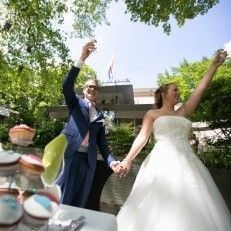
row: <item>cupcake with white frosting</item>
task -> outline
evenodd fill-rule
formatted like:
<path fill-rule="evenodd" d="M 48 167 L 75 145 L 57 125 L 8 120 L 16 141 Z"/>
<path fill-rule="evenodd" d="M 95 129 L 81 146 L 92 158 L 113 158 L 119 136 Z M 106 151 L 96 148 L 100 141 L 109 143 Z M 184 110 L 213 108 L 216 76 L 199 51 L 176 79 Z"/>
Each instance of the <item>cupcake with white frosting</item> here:
<path fill-rule="evenodd" d="M 31 196 L 23 202 L 24 214 L 23 219 L 23 223 L 27 225 L 28 226 L 35 228 L 46 226 L 48 225 L 48 221 L 56 212 L 58 208 L 58 205 L 56 201 L 53 201 L 47 196 L 39 194 L 33 194 L 35 195 Z"/>
<path fill-rule="evenodd" d="M 18 197 L 20 193 L 19 190 L 19 189 L 15 183 L 11 183 L 7 182 L 4 184 L 0 185 L 0 196 L 6 195 L 10 195 L 16 198 Z"/>
<path fill-rule="evenodd" d="M 0 217 L 0 230 L 17 230 L 16 228 L 18 223 L 22 217 L 23 215 L 23 209 L 21 204 L 17 202 L 16 198 L 15 197 L 11 195 L 6 194 L 4 195 L 0 195 L 0 212 L 1 210 Z"/>
<path fill-rule="evenodd" d="M 4 151 L 0 151 L 0 175 L 1 177 L 14 176 L 19 167 L 19 164 L 20 154 L 15 152 L 11 150 L 7 151 L 3 150 Z"/>
<path fill-rule="evenodd" d="M 0 151 L 0 165 L 14 164 L 14 163 L 18 162 L 19 159 L 21 155 L 19 153 L 12 151 L 14 150 L 8 150 L 10 151 L 2 150 L 4 151 Z"/>

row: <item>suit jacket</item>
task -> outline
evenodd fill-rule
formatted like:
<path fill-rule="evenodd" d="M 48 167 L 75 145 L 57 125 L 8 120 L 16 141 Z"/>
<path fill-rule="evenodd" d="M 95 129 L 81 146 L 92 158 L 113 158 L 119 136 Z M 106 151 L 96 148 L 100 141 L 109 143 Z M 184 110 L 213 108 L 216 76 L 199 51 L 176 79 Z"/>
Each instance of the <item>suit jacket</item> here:
<path fill-rule="evenodd" d="M 88 103 L 83 99 L 76 95 L 74 91 L 74 83 L 79 73 L 80 69 L 73 66 L 65 78 L 63 84 L 63 92 L 69 112 L 69 118 L 68 122 L 62 132 L 67 136 L 68 144 L 64 156 L 66 158 L 70 158 L 77 154 L 77 151 L 88 131 L 89 131 L 89 136 L 88 159 L 89 166 L 94 169 L 97 161 L 97 147 L 99 147 L 100 151 L 105 162 L 110 166 L 110 163 L 115 160 L 110 151 L 106 140 L 105 133 L 105 126 L 103 122 L 104 118 L 102 112 L 99 112 L 99 115 L 97 119 L 91 122 L 90 123 L 89 116 L 89 110 Z"/>

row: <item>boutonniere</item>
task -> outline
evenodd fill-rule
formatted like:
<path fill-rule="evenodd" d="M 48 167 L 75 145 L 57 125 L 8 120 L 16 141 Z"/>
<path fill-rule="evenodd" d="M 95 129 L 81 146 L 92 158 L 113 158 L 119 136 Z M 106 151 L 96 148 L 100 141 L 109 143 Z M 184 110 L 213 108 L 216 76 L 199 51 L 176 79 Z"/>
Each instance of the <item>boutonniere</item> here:
<path fill-rule="evenodd" d="M 105 119 L 100 119 L 102 120 L 98 120 L 97 122 L 101 122 L 102 124 L 102 126 L 106 126 L 106 122 Z"/>

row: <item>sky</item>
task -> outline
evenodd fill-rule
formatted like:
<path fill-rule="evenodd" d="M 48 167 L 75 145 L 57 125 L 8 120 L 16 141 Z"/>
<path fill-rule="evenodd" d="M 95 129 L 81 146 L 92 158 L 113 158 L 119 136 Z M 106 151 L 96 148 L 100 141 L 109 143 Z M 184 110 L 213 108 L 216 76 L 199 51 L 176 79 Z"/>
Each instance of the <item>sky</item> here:
<path fill-rule="evenodd" d="M 104 24 L 97 27 L 95 31 L 95 37 L 97 40 L 97 50 L 86 60 L 86 64 L 93 68 L 97 73 L 98 78 L 104 82 L 108 81 L 108 66 L 113 54 L 115 58 L 115 64 L 113 70 L 113 77 L 112 82 L 117 81 L 117 83 L 128 79 L 134 88 L 155 88 L 157 85 L 157 78 L 158 74 L 170 71 L 172 67 L 177 67 L 184 59 L 190 62 L 199 61 L 204 57 L 211 57 L 217 49 L 226 47 L 231 50 L 231 19 L 230 15 L 231 9 L 231 0 L 221 0 L 218 4 L 211 9 L 203 16 L 200 15 L 193 19 L 188 21 L 180 28 L 176 25 L 172 25 L 172 31 L 170 35 L 166 35 L 163 31 L 162 27 L 148 26 L 143 23 L 135 23 L 130 21 L 129 15 L 125 14 L 126 7 L 121 1 L 112 3 L 107 13 L 107 18 L 112 25 L 108 26 Z M 83 39 L 70 39 L 67 43 L 71 51 L 71 55 L 73 59 L 77 59 L 80 55 L 82 47 L 90 38 Z"/>

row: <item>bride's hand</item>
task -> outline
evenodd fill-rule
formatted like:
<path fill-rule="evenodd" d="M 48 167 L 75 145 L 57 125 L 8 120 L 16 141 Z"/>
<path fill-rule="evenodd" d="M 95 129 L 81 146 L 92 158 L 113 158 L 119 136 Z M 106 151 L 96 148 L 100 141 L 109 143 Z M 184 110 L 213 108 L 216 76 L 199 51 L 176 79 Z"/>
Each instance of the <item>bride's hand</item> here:
<path fill-rule="evenodd" d="M 132 165 L 131 161 L 127 161 L 125 158 L 120 164 L 121 169 L 122 167 L 121 175 L 120 173 L 119 177 L 123 177 L 121 176 L 125 177 L 130 171 L 131 165 Z"/>
<path fill-rule="evenodd" d="M 214 58 L 212 62 L 212 64 L 216 66 L 217 67 L 218 67 L 223 64 L 226 59 L 227 55 L 228 55 L 226 50 L 225 52 L 223 49 L 219 49 L 217 52 L 217 53 Z"/>

